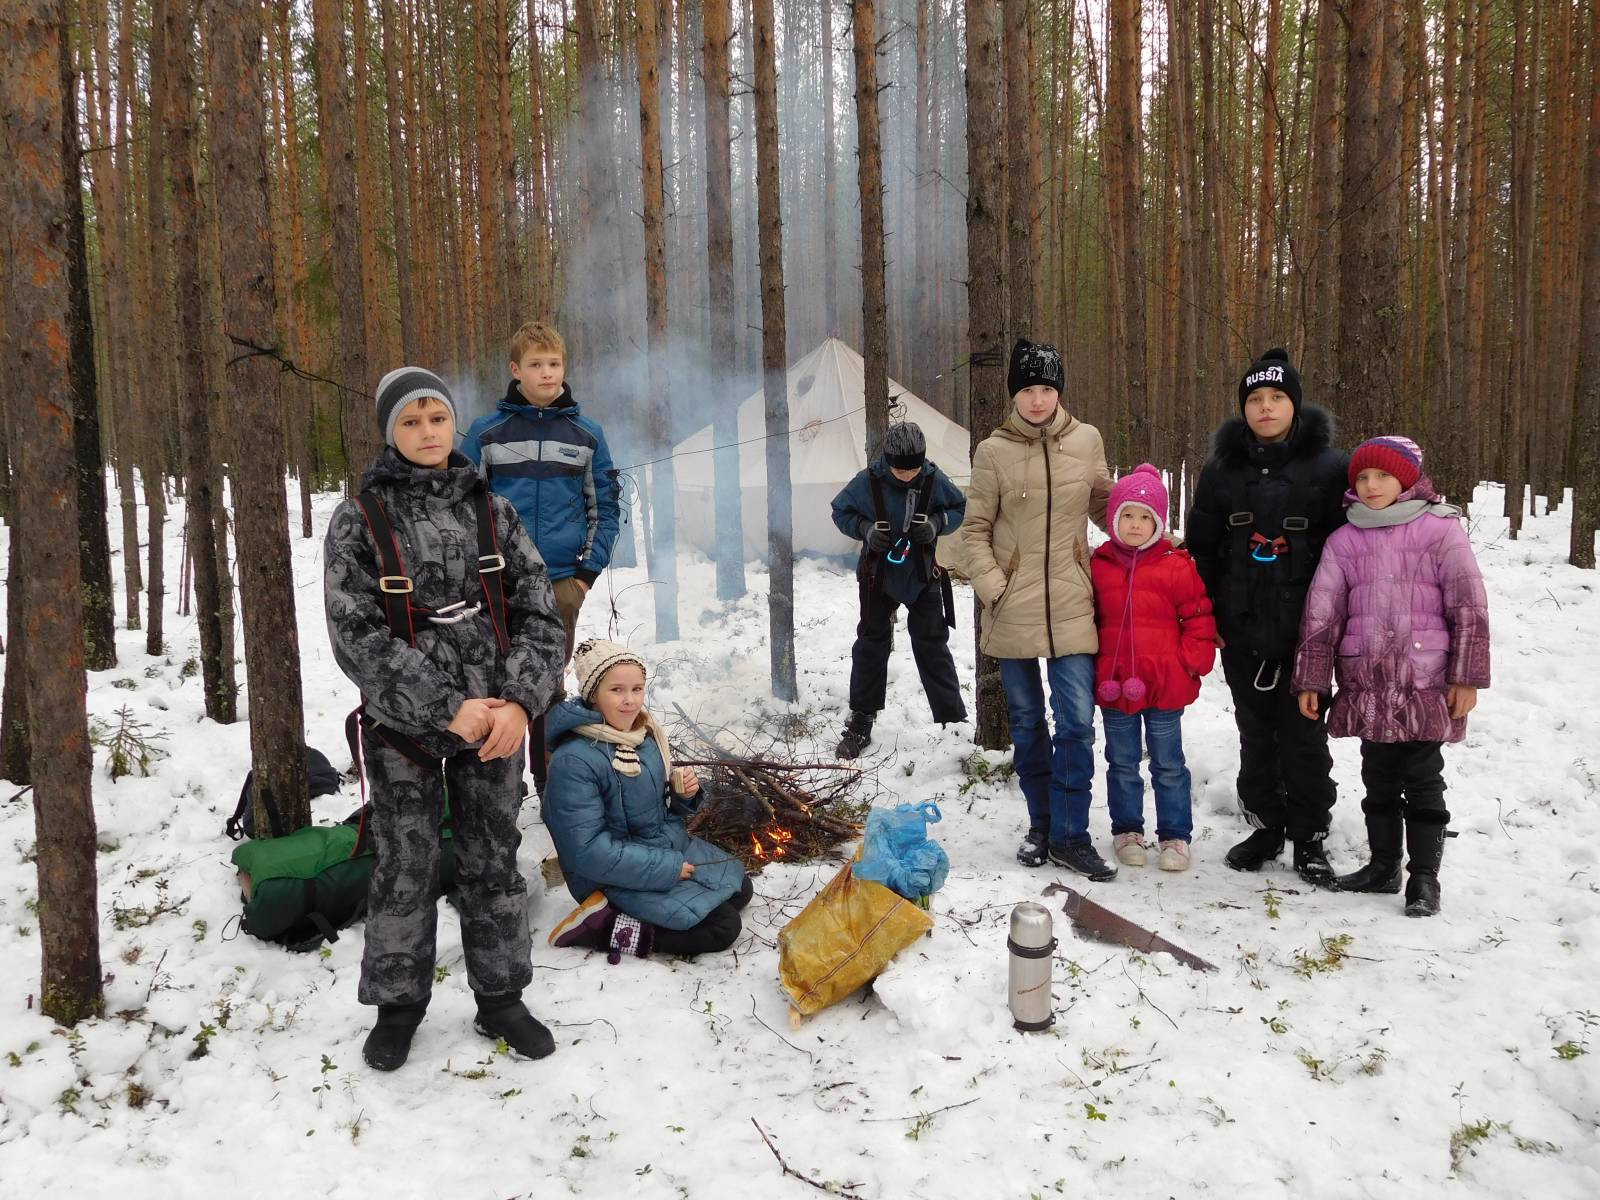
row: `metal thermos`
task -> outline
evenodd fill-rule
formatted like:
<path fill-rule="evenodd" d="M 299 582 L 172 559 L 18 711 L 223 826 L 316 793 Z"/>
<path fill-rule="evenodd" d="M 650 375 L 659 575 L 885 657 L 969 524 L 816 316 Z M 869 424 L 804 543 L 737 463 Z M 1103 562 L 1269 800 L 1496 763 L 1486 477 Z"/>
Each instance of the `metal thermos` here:
<path fill-rule="evenodd" d="M 1039 1031 L 1050 1027 L 1054 1021 L 1052 989 L 1053 983 L 1053 955 L 1057 942 L 1053 935 L 1053 919 L 1049 909 L 1035 901 L 1025 901 L 1016 905 L 1012 911 L 1007 945 L 1009 953 L 1009 1005 L 1016 1029 L 1026 1031 Z"/>

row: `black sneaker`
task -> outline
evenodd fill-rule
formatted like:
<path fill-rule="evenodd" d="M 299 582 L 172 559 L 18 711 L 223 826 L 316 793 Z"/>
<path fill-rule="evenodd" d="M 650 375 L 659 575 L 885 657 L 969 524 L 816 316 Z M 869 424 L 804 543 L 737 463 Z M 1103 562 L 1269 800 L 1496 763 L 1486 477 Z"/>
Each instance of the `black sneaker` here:
<path fill-rule="evenodd" d="M 1049 846 L 1048 857 L 1053 864 L 1064 867 L 1093 881 L 1100 882 L 1114 880 L 1118 870 L 1104 861 L 1098 854 L 1090 842 L 1085 841 Z"/>
<path fill-rule="evenodd" d="M 856 759 L 872 741 L 872 731 L 875 715 L 870 713 L 852 712 L 850 719 L 836 749 L 837 756 L 843 759 Z"/>
<path fill-rule="evenodd" d="M 1245 839 L 1231 848 L 1225 856 L 1226 865 L 1233 869 L 1241 871 L 1255 871 L 1268 862 L 1274 861 L 1282 851 L 1285 840 L 1282 829 L 1256 829 Z"/>
<path fill-rule="evenodd" d="M 377 1020 L 363 1046 L 363 1060 L 374 1069 L 387 1072 L 396 1070 L 407 1061 L 412 1040 L 425 1012 L 426 1004 L 380 1006 Z"/>
<path fill-rule="evenodd" d="M 1030 829 L 1017 851 L 1017 861 L 1022 865 L 1032 868 L 1041 867 L 1048 857 L 1048 842 L 1047 831 L 1043 829 Z"/>
<path fill-rule="evenodd" d="M 1336 878 L 1331 864 L 1326 855 L 1321 838 L 1298 842 L 1294 844 L 1293 862 L 1296 872 L 1304 881 L 1317 887 L 1331 889 L 1336 887 Z"/>
<path fill-rule="evenodd" d="M 479 996 L 474 1028 L 480 1035 L 493 1040 L 504 1040 L 511 1052 L 528 1059 L 541 1059 L 555 1051 L 555 1042 L 549 1030 L 529 1013 L 518 992 L 499 997 Z"/>

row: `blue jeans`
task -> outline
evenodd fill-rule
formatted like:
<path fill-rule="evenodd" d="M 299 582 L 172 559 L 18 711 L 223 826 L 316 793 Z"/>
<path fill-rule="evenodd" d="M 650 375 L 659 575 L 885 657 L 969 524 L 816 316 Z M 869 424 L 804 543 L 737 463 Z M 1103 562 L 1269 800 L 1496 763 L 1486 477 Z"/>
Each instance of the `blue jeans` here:
<path fill-rule="evenodd" d="M 1128 832 L 1144 833 L 1141 728 L 1149 751 L 1151 781 L 1155 796 L 1157 840 L 1190 840 L 1192 834 L 1191 777 L 1184 758 L 1181 730 L 1181 710 L 1148 709 L 1133 715 L 1111 708 L 1102 708 L 1106 739 L 1107 789 L 1113 834 Z"/>
<path fill-rule="evenodd" d="M 1054 726 L 1053 737 L 1046 722 L 1044 693 L 1037 659 L 999 659 L 1014 748 L 1014 764 L 1028 809 L 1030 828 L 1047 830 L 1050 844 L 1089 843 L 1088 825 L 1094 761 L 1094 655 L 1080 654 L 1044 659 Z"/>

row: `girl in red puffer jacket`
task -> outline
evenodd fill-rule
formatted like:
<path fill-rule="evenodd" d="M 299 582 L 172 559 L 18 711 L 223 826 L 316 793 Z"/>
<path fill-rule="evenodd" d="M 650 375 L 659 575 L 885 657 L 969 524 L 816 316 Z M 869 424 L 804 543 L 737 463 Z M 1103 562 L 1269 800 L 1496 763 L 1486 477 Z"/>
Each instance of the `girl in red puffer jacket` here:
<path fill-rule="evenodd" d="M 1189 866 L 1192 825 L 1190 775 L 1183 757 L 1181 711 L 1198 698 L 1200 678 L 1214 666 L 1217 632 L 1210 601 L 1192 558 L 1167 538 L 1168 493 L 1156 468 L 1144 463 L 1113 485 L 1108 506 L 1110 538 L 1090 559 L 1099 641 L 1095 683 L 1106 735 L 1107 787 L 1116 855 L 1123 864 L 1142 867 L 1146 861 L 1140 760 L 1147 745 L 1155 801 L 1159 867 L 1180 872 Z"/>

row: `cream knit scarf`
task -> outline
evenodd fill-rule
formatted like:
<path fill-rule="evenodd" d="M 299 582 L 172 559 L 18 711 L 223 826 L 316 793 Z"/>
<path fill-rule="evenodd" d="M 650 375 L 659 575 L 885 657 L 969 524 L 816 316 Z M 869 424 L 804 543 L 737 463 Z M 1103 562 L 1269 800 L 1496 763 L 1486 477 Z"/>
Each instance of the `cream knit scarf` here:
<path fill-rule="evenodd" d="M 618 730 L 604 722 L 586 724 L 576 728 L 576 734 L 617 747 L 612 760 L 614 769 L 626 777 L 637 777 L 643 771 L 637 752 L 647 737 L 653 737 L 659 749 L 663 764 L 663 776 L 670 779 L 672 763 L 667 735 L 655 718 L 645 709 L 632 730 Z"/>

